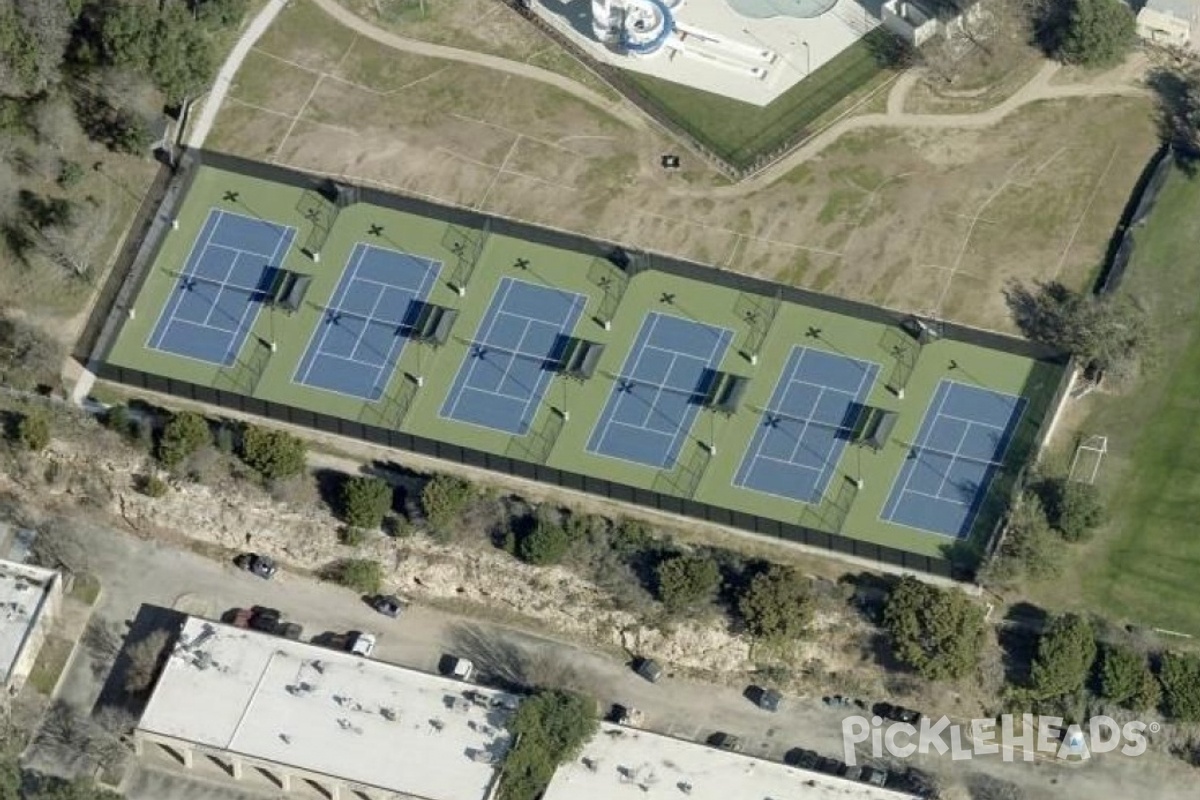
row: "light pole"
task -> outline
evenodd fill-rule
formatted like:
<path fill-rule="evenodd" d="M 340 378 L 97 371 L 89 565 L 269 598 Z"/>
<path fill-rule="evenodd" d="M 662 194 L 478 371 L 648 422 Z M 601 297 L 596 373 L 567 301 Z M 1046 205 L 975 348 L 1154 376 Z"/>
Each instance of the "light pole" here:
<path fill-rule="evenodd" d="M 806 77 L 811 74 L 811 50 L 808 42 L 802 40 L 801 43 L 805 48 L 806 54 L 806 72 L 805 70 Z"/>

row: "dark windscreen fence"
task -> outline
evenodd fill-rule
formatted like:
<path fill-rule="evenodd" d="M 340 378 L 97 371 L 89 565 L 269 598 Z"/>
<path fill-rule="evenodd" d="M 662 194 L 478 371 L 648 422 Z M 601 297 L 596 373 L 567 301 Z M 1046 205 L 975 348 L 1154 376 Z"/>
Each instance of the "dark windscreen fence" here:
<path fill-rule="evenodd" d="M 240 393 L 223 391 L 114 365 L 104 365 L 99 377 L 141 389 L 297 425 L 475 468 L 502 473 L 653 510 L 691 518 L 862 559 L 890 567 L 956 580 L 970 580 L 971 574 L 942 558 L 920 555 L 884 545 L 880 545 L 698 502 L 505 456 L 493 454 L 385 428 L 248 397 Z"/>
<path fill-rule="evenodd" d="M 546 483 L 612 500 L 691 518 L 862 559 L 889 567 L 959 580 L 970 580 L 968 568 L 947 558 L 925 556 L 824 531 L 721 508 L 687 498 L 688 492 L 647 490 L 545 466 L 542 452 L 495 455 L 397 431 L 406 404 L 401 400 L 386 418 L 367 415 L 356 421 L 254 398 L 253 381 L 231 381 L 216 387 L 201 386 L 107 363 L 96 370 L 101 378 L 138 388 L 353 438 L 430 457 Z M 812 292 L 616 244 L 361 186 L 356 189 L 359 201 L 494 234 L 526 240 L 591 256 L 586 265 L 602 258 L 630 278 L 642 270 L 656 270 L 758 296 L 766 303 L 788 301 L 897 327 L 912 319 L 909 314 Z M 177 173 L 162 174 L 144 208 L 145 218 L 121 257 L 93 313 L 94 330 L 83 344 L 92 364 L 100 365 L 118 334 L 170 227 L 174 214 L 201 164 L 307 190 L 320 190 L 330 178 L 218 153 L 186 150 Z M 1065 356 L 1046 347 L 1007 335 L 940 322 L 941 336 L 1054 364 L 1066 364 Z M 1065 377 L 1052 412 L 1066 391 Z M 1047 431 L 1038 430 L 1039 444 Z"/>
<path fill-rule="evenodd" d="M 1110 242 L 1104 266 L 1092 291 L 1098 295 L 1109 294 L 1118 288 L 1136 248 L 1137 230 L 1151 212 L 1160 193 L 1175 163 L 1173 147 L 1164 144 L 1152 157 L 1144 169 L 1127 203 Z"/>

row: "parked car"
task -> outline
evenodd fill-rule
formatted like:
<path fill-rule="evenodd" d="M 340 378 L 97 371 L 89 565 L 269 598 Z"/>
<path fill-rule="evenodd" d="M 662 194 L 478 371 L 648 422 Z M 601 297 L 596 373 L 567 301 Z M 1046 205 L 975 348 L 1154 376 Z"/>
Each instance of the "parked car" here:
<path fill-rule="evenodd" d="M 886 770 L 870 767 L 864 769 L 861 781 L 880 788 L 884 788 L 889 778 L 889 774 Z"/>
<path fill-rule="evenodd" d="M 264 579 L 271 579 L 277 571 L 277 565 L 271 557 L 250 553 L 241 553 L 234 560 L 235 565 Z"/>
<path fill-rule="evenodd" d="M 815 767 L 821 757 L 815 751 L 801 748 L 793 748 L 785 753 L 784 758 L 785 764 L 802 769 L 811 770 Z"/>
<path fill-rule="evenodd" d="M 266 633 L 275 634 L 282 620 L 281 612 L 277 609 L 260 606 L 254 606 L 251 610 L 252 613 L 249 622 L 249 627 L 253 629 Z"/>
<path fill-rule="evenodd" d="M 454 678 L 463 681 L 469 681 L 474 674 L 475 671 L 473 663 L 468 659 L 455 656 L 448 654 L 444 654 L 439 662 L 439 672 L 445 676 Z"/>
<path fill-rule="evenodd" d="M 347 637 L 346 649 L 351 653 L 367 658 L 371 657 L 377 643 L 377 639 L 374 634 L 357 631 L 351 631 Z"/>
<path fill-rule="evenodd" d="M 633 667 L 635 672 L 649 682 L 654 683 L 658 682 L 663 674 L 663 669 L 657 662 L 652 659 L 646 658 L 639 658 L 634 661 Z"/>
<path fill-rule="evenodd" d="M 303 633 L 303 628 L 300 624 L 293 622 L 287 622 L 279 625 L 275 631 L 275 634 L 283 638 L 294 640 L 299 640 Z"/>
<path fill-rule="evenodd" d="M 394 595 L 378 595 L 372 599 L 371 606 L 374 610 L 386 616 L 394 618 L 398 617 L 403 609 L 403 603 Z"/>
<path fill-rule="evenodd" d="M 253 610 L 246 608 L 235 608 L 223 615 L 222 621 L 239 628 L 249 628 L 251 619 L 253 616 Z"/>
<path fill-rule="evenodd" d="M 608 717 L 610 721 L 616 724 L 634 728 L 639 728 L 643 726 L 644 722 L 644 716 L 643 712 L 635 708 L 618 704 L 614 704 L 611 709 Z"/>
<path fill-rule="evenodd" d="M 885 702 L 874 704 L 872 708 L 873 713 L 885 719 L 914 725 L 918 724 L 923 716 L 920 712 L 901 706 Z"/>
<path fill-rule="evenodd" d="M 782 701 L 783 697 L 781 693 L 775 690 L 754 685 L 750 685 L 744 694 L 760 708 L 772 712 L 778 711 Z"/>
<path fill-rule="evenodd" d="M 742 751 L 743 746 L 741 739 L 735 735 L 723 732 L 716 732 L 708 737 L 707 742 L 709 745 L 726 751 L 738 753 Z"/>
<path fill-rule="evenodd" d="M 820 757 L 813 767 L 814 770 L 830 775 L 838 775 L 845 766 L 844 763 L 836 759 L 828 757 Z"/>

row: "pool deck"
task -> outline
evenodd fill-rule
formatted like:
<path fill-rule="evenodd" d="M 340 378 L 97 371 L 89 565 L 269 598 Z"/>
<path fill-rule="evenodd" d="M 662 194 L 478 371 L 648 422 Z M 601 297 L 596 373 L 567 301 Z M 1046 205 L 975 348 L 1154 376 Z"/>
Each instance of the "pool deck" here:
<path fill-rule="evenodd" d="M 879 19 L 853 0 L 839 0 L 831 10 L 815 18 L 804 19 L 782 16 L 760 19 L 742 16 L 723 0 L 685 3 L 675 11 L 677 30 L 658 53 L 644 58 L 616 54 L 592 37 L 590 0 L 540 0 L 532 5 L 535 13 L 586 49 L 594 57 L 608 64 L 764 107 L 880 24 Z M 770 50 L 776 55 L 771 62 L 757 60 L 756 54 Z M 750 71 L 752 65 L 761 66 L 766 74 L 756 78 Z M 709 37 L 722 41 L 704 41 Z"/>

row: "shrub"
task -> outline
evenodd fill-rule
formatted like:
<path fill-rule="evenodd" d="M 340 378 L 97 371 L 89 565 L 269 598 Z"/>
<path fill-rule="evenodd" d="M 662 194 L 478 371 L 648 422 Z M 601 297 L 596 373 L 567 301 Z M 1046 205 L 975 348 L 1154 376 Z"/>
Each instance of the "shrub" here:
<path fill-rule="evenodd" d="M 979 663 L 985 632 L 984 611 L 959 589 L 941 589 L 908 576 L 899 581 L 888 596 L 882 621 L 891 638 L 893 651 L 897 659 L 929 680 L 961 679 L 972 673 Z"/>
<path fill-rule="evenodd" d="M 368 529 L 379 529 L 392 504 L 393 490 L 390 484 L 380 478 L 368 476 L 349 477 L 342 485 L 340 494 L 342 519 L 352 527 Z"/>
<path fill-rule="evenodd" d="M 38 413 L 24 414 L 17 423 L 17 440 L 28 450 L 38 452 L 44 449 L 49 445 L 51 437 L 49 423 L 45 416 Z"/>
<path fill-rule="evenodd" d="M 123 405 L 113 405 L 106 409 L 101 419 L 101 421 L 105 428 L 119 434 L 124 437 L 128 437 L 131 433 L 132 428 L 130 416 L 127 407 Z"/>
<path fill-rule="evenodd" d="M 304 441 L 286 432 L 247 424 L 242 431 L 240 456 L 245 463 L 260 474 L 263 479 L 270 481 L 286 479 L 302 472 L 306 465 L 306 447 Z"/>
<path fill-rule="evenodd" d="M 146 475 L 138 483 L 138 489 L 145 495 L 152 498 L 159 498 L 164 496 L 169 492 L 169 487 L 167 483 L 156 475 Z"/>
<path fill-rule="evenodd" d="M 359 547 L 366 539 L 366 531 L 361 528 L 350 526 L 346 526 L 341 529 L 339 538 L 342 544 L 351 547 Z"/>
<path fill-rule="evenodd" d="M 793 639 L 801 637 L 811 620 L 815 606 L 808 579 L 794 568 L 776 564 L 772 564 L 764 571 L 754 576 L 738 600 L 738 609 L 751 633 L 757 637 L 769 639 Z"/>
<path fill-rule="evenodd" d="M 158 459 L 165 467 L 174 468 L 180 465 L 185 459 L 210 442 L 211 438 L 207 421 L 198 414 L 187 411 L 174 413 L 165 425 L 158 443 Z"/>
<path fill-rule="evenodd" d="M 1176 720 L 1184 722 L 1200 722 L 1200 655 L 1169 652 L 1163 654 L 1159 672 L 1159 679 L 1162 686 L 1165 711 Z"/>
<path fill-rule="evenodd" d="M 686 554 L 672 557 L 661 562 L 656 570 L 656 589 L 658 597 L 670 612 L 681 612 L 711 599 L 720 584 L 720 570 L 715 560 L 708 554 Z"/>
<path fill-rule="evenodd" d="M 1099 673 L 1099 689 L 1101 697 L 1136 711 L 1156 708 L 1161 698 L 1160 687 L 1144 656 L 1140 653 L 1129 648 L 1113 645 L 1106 645 L 1101 652 L 1101 663 Z"/>
<path fill-rule="evenodd" d="M 422 509 L 431 527 L 438 529 L 444 529 L 460 518 L 473 496 L 474 492 L 471 483 L 456 477 L 438 473 L 426 483 L 422 489 L 421 496 Z"/>
<path fill-rule="evenodd" d="M 57 182 L 60 187 L 68 190 L 79 184 L 82 180 L 85 174 L 83 166 L 78 162 L 70 160 L 63 160 L 60 164 Z"/>
<path fill-rule="evenodd" d="M 551 516 L 550 512 L 540 512 L 531 528 L 522 535 L 517 538 L 514 553 L 519 559 L 529 564 L 541 566 L 557 563 L 562 560 L 570 546 L 571 540 L 565 529 Z"/>
<path fill-rule="evenodd" d="M 1011 585 L 1023 576 L 1038 581 L 1054 578 L 1061 572 L 1064 556 L 1062 538 L 1051 526 L 1039 495 L 1027 491 L 1020 497 L 1011 512 L 1001 548 L 987 565 L 981 579 L 987 585 L 1000 586 Z"/>
<path fill-rule="evenodd" d="M 1101 502 L 1098 490 L 1092 485 L 1069 481 L 1064 477 L 1045 482 L 1042 491 L 1048 519 L 1067 541 L 1077 542 L 1088 538 L 1094 529 L 1104 522 L 1104 508 Z"/>
<path fill-rule="evenodd" d="M 371 559 L 346 559 L 335 564 L 326 572 L 326 576 L 334 582 L 364 594 L 377 594 L 382 586 L 383 574 L 381 564 Z"/>
<path fill-rule="evenodd" d="M 1092 625 L 1087 619 L 1075 614 L 1065 614 L 1053 619 L 1039 638 L 1036 656 L 1032 664 L 1031 677 L 1032 688 L 1039 697 L 1048 698 L 1076 692 L 1084 686 L 1090 673 L 1097 654 L 1097 646 Z"/>

